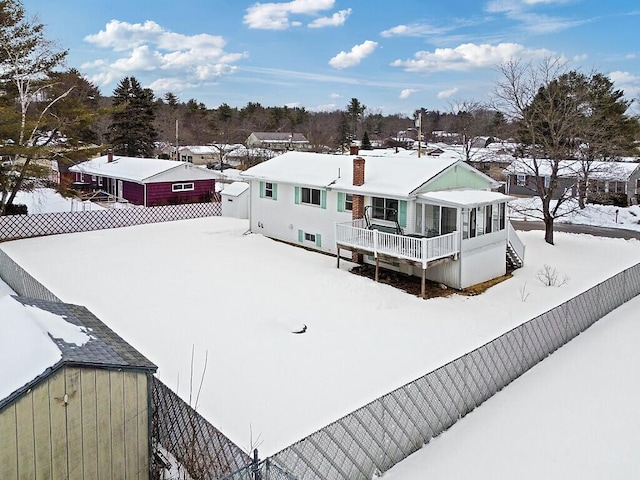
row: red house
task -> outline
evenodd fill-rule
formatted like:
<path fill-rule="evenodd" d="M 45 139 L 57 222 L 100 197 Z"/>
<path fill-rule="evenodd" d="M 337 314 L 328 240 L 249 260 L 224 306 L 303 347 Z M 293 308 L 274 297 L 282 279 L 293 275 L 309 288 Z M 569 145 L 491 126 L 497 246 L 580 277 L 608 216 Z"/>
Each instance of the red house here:
<path fill-rule="evenodd" d="M 73 176 L 73 187 L 86 191 L 102 190 L 118 198 L 137 205 L 152 206 L 203 202 L 210 201 L 215 191 L 216 173 L 185 162 L 151 158 L 139 158 L 115 156 L 111 153 L 70 167 L 69 171 Z"/>

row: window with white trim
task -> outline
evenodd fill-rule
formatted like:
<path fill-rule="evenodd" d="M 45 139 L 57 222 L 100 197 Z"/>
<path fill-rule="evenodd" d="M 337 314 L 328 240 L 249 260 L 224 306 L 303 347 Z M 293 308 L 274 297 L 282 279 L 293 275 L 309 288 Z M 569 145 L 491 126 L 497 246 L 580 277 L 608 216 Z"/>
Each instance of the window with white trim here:
<path fill-rule="evenodd" d="M 521 174 L 517 174 L 519 175 L 516 175 L 516 182 L 517 186 L 522 186 L 522 187 L 526 186 L 526 175 Z"/>
<path fill-rule="evenodd" d="M 301 190 L 301 203 L 305 204 L 321 206 L 321 190 L 307 187 L 301 187 L 300 192 Z"/>
<path fill-rule="evenodd" d="M 265 182 L 264 187 L 264 197 L 269 198 L 273 198 L 274 196 L 274 184 L 270 182 Z"/>
<path fill-rule="evenodd" d="M 192 182 L 187 182 L 185 183 L 178 183 L 172 184 L 172 192 L 194 191 L 194 183 Z"/>
<path fill-rule="evenodd" d="M 352 211 L 353 209 L 353 195 L 351 194 L 345 194 L 344 205 L 344 211 Z"/>
<path fill-rule="evenodd" d="M 398 200 L 394 199 L 383 198 L 377 197 L 372 197 L 372 218 L 390 221 L 396 221 L 398 214 Z"/>
<path fill-rule="evenodd" d="M 316 242 L 316 235 L 314 234 L 304 232 L 304 239 L 305 241 Z"/>

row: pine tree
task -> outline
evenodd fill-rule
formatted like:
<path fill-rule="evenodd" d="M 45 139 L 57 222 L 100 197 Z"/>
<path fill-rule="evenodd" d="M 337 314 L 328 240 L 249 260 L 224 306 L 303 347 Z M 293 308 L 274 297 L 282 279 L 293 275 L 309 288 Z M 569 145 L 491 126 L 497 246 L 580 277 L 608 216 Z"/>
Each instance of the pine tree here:
<path fill-rule="evenodd" d="M 373 150 L 369 136 L 367 131 L 365 131 L 362 138 L 361 145 L 362 149 L 365 150 Z"/>
<path fill-rule="evenodd" d="M 112 122 L 108 129 L 108 138 L 115 154 L 133 157 L 152 157 L 157 133 L 154 126 L 155 116 L 153 91 L 147 88 L 142 88 L 136 77 L 126 77 L 119 82 L 113 93 L 113 104 L 114 110 L 111 116 Z"/>

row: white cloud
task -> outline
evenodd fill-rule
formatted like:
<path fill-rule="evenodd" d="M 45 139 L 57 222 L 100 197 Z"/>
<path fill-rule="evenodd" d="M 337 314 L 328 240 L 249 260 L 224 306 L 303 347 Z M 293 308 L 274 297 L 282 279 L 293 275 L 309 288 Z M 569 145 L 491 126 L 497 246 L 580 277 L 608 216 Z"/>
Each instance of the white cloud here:
<path fill-rule="evenodd" d="M 249 28 L 273 30 L 283 30 L 295 26 L 299 26 L 301 22 L 292 22 L 289 17 L 292 15 L 316 15 L 320 12 L 332 9 L 336 0 L 293 0 L 293 1 L 281 3 L 257 3 L 247 8 L 243 21 Z"/>
<path fill-rule="evenodd" d="M 365 58 L 373 53 L 379 43 L 368 40 L 367 39 L 364 43 L 355 46 L 348 52 L 342 51 L 335 56 L 329 61 L 329 65 L 337 69 L 342 69 L 354 66 L 360 63 Z"/>
<path fill-rule="evenodd" d="M 552 52 L 545 49 L 529 49 L 520 44 L 512 43 L 501 43 L 496 45 L 467 43 L 454 48 L 438 48 L 432 52 L 422 51 L 415 53 L 412 59 L 395 61 L 390 65 L 403 68 L 405 71 L 412 72 L 455 71 L 464 71 L 481 68 L 493 67 L 514 58 L 528 59 L 539 58 L 550 56 Z"/>
<path fill-rule="evenodd" d="M 342 95 L 341 95 L 337 93 L 331 93 L 330 96 L 330 98 L 335 99 L 342 98 Z"/>
<path fill-rule="evenodd" d="M 459 89 L 456 87 L 453 88 L 441 91 L 437 93 L 437 98 L 440 99 L 449 98 L 456 94 L 457 93 Z"/>
<path fill-rule="evenodd" d="M 311 22 L 308 26 L 310 28 L 316 28 L 333 27 L 342 26 L 353 10 L 350 8 L 345 10 L 341 10 L 335 13 L 330 17 L 322 17 L 315 20 Z"/>
<path fill-rule="evenodd" d="M 615 85 L 616 89 L 623 89 L 626 99 L 631 99 L 640 97 L 640 76 L 628 72 L 618 71 L 612 71 L 608 76 Z"/>
<path fill-rule="evenodd" d="M 90 80 L 100 86 L 108 85 L 125 76 L 136 76 L 146 72 L 159 72 L 160 78 L 156 78 L 150 88 L 159 89 L 164 85 L 173 85 L 172 91 L 178 91 L 189 86 L 183 79 L 188 78 L 196 80 L 198 84 L 214 82 L 221 76 L 233 73 L 236 68 L 233 64 L 246 57 L 247 53 L 229 53 L 224 50 L 226 43 L 223 37 L 205 34 L 185 35 L 169 31 L 152 21 L 133 24 L 112 19 L 99 33 L 85 36 L 85 41 L 116 53 L 118 57 L 113 60 L 98 59 L 82 66 L 89 74 Z"/>
<path fill-rule="evenodd" d="M 558 17 L 554 17 L 542 14 L 530 12 L 531 10 L 541 6 L 556 5 L 567 3 L 574 0 L 492 0 L 486 4 L 485 10 L 490 13 L 503 14 L 508 18 L 521 24 L 519 28 L 533 34 L 543 34 L 561 31 L 590 22 L 588 20 L 575 20 Z"/>
<path fill-rule="evenodd" d="M 575 55 L 572 59 L 572 61 L 577 63 L 580 62 L 584 62 L 588 57 L 588 55 L 586 54 L 578 54 L 580 55 Z"/>
<path fill-rule="evenodd" d="M 637 58 L 637 55 L 633 53 L 630 53 L 625 56 L 626 59 L 633 59 Z"/>
<path fill-rule="evenodd" d="M 326 104 L 314 106 L 309 108 L 308 110 L 314 112 L 331 112 L 339 109 L 339 108 L 336 104 L 332 103 L 328 104 Z"/>
<path fill-rule="evenodd" d="M 418 92 L 418 89 L 408 88 L 402 90 L 399 96 L 400 99 L 404 99 L 408 98 L 413 94 Z"/>

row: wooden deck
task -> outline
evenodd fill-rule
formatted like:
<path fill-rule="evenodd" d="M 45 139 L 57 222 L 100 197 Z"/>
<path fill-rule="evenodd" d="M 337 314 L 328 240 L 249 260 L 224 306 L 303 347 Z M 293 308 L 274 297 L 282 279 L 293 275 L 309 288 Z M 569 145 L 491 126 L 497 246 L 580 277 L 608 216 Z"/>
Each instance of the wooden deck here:
<path fill-rule="evenodd" d="M 337 263 L 339 267 L 340 255 L 340 250 L 344 249 L 360 254 L 372 255 L 376 262 L 376 281 L 378 280 L 379 260 L 409 264 L 420 267 L 422 271 L 422 295 L 424 296 L 425 290 L 426 268 L 456 258 L 460 251 L 460 236 L 457 232 L 430 238 L 412 235 L 402 235 L 384 232 L 373 228 L 366 228 L 365 220 L 361 219 L 345 223 L 336 224 Z"/>

